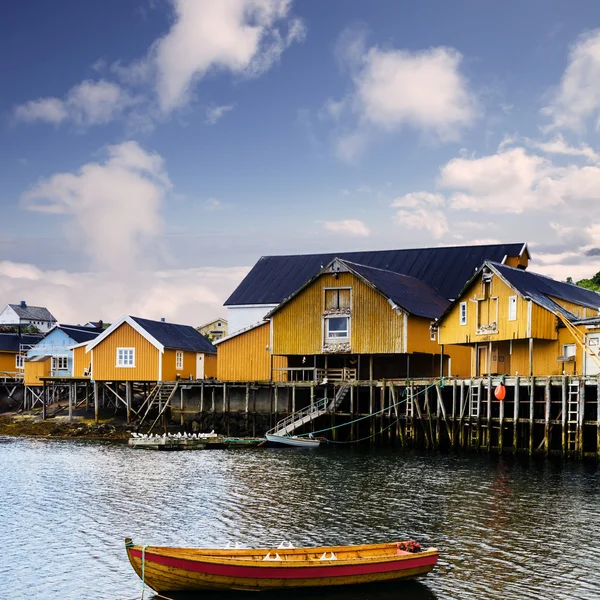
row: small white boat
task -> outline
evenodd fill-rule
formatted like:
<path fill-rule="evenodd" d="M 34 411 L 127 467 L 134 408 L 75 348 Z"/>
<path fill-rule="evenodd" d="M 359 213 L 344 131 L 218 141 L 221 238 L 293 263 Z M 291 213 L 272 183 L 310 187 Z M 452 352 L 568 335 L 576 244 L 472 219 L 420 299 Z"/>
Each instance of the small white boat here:
<path fill-rule="evenodd" d="M 319 438 L 301 437 L 297 436 L 279 435 L 268 433 L 265 436 L 269 443 L 278 444 L 288 446 L 308 448 L 315 448 L 319 446 L 323 440 Z"/>

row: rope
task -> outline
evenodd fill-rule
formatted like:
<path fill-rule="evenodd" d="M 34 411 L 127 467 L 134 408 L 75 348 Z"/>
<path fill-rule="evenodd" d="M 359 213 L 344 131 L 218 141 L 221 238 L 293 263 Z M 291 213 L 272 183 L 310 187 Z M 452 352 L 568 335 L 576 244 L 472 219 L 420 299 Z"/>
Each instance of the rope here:
<path fill-rule="evenodd" d="M 404 397 L 403 399 L 396 403 L 373 413 L 364 416 L 351 421 L 320 430 L 304 434 L 300 434 L 295 437 L 305 437 L 307 436 L 330 431 L 353 424 L 362 420 L 370 418 L 393 408 L 407 401 L 408 397 Z M 412 396 L 414 397 L 436 386 L 438 384 L 434 383 L 429 386 L 427 386 Z M 408 386 L 404 388 L 403 396 L 407 393 Z M 374 436 L 370 436 L 364 439 L 368 439 Z M 360 442 L 364 440 L 356 440 Z"/>

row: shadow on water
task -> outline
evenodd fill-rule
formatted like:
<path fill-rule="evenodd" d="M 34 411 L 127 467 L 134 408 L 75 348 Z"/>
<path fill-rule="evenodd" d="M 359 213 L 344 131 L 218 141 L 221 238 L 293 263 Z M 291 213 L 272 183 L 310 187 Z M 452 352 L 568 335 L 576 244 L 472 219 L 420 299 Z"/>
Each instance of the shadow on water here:
<path fill-rule="evenodd" d="M 164 595 L 149 596 L 151 600 L 163 600 L 167 598 L 171 600 L 249 600 L 281 600 L 284 595 L 287 600 L 305 600 L 309 598 L 313 600 L 399 600 L 435 600 L 439 597 L 423 583 L 416 581 L 403 581 L 394 583 L 386 582 L 335 588 L 309 588 L 293 590 L 278 590 L 258 592 L 214 592 L 180 593 L 171 592 Z"/>

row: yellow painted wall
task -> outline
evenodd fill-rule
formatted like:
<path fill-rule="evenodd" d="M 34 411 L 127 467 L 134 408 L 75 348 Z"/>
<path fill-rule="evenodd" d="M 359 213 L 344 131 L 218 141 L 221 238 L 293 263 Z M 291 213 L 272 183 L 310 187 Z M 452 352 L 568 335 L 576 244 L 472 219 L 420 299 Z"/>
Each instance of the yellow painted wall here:
<path fill-rule="evenodd" d="M 581 306 L 576 304 L 552 297 L 551 299 L 558 304 L 567 310 L 572 314 L 580 318 L 595 317 L 599 315 L 598 310 L 591 308 Z"/>
<path fill-rule="evenodd" d="M 504 264 L 505 264 L 514 268 L 522 267 L 527 268 L 529 261 L 526 253 L 524 253 L 520 256 L 508 256 Z"/>
<path fill-rule="evenodd" d="M 495 311 L 492 307 L 494 301 L 487 299 L 476 302 L 475 298 L 482 298 L 481 276 L 477 278 L 450 311 L 439 324 L 439 342 L 445 345 L 454 344 L 468 344 L 515 339 L 524 339 L 528 337 L 528 318 L 529 302 L 523 299 L 498 277 L 494 274 L 492 278 L 492 287 L 490 297 L 498 297 L 498 333 L 477 334 L 477 312 L 476 303 L 480 305 L 480 314 L 484 315 L 483 319 L 488 318 L 490 322 L 495 320 Z M 532 328 L 531 335 L 538 338 L 551 339 L 557 339 L 556 327 L 558 321 L 553 314 L 532 302 Z M 508 321 L 509 297 L 517 295 L 517 309 L 516 320 Z M 467 325 L 460 325 L 460 302 L 467 302 Z"/>
<path fill-rule="evenodd" d="M 323 274 L 273 315 L 273 354 L 278 355 L 323 354 L 323 330 L 324 288 L 352 287 L 352 300 L 350 353 L 373 354 L 403 353 L 403 315 L 398 315 L 383 296 L 350 273 L 340 273 L 336 279 L 330 274 Z"/>
<path fill-rule="evenodd" d="M 40 381 L 39 377 L 49 377 L 51 374 L 51 369 L 52 361 L 49 356 L 45 361 L 25 362 L 24 375 L 24 382 L 26 386 L 42 386 L 43 382 Z"/>
<path fill-rule="evenodd" d="M 22 372 L 22 370 L 17 370 L 16 365 L 16 353 L 4 352 L 0 352 L 0 373 L 4 372 L 13 373 L 18 372 Z"/>
<path fill-rule="evenodd" d="M 205 354 L 204 357 L 205 362 L 204 369 L 204 379 L 217 378 L 218 368 L 218 358 L 217 354 Z"/>
<path fill-rule="evenodd" d="M 192 379 L 196 379 L 196 353 L 184 351 L 183 354 L 183 369 L 180 370 L 176 369 L 176 354 L 177 350 L 171 349 L 165 349 L 162 361 L 162 381 L 175 381 L 177 378 L 189 380 L 191 375 Z"/>
<path fill-rule="evenodd" d="M 100 381 L 158 381 L 159 350 L 137 332 L 128 323 L 124 323 L 92 349 L 93 379 Z M 118 347 L 136 347 L 135 367 L 116 367 L 116 351 Z"/>
<path fill-rule="evenodd" d="M 73 377 L 77 377 L 80 378 L 85 376 L 84 371 L 90 367 L 91 361 L 91 352 L 86 352 L 86 346 L 82 346 L 73 349 Z"/>
<path fill-rule="evenodd" d="M 270 379 L 271 357 L 268 347 L 270 343 L 270 323 L 264 324 L 227 340 L 217 345 L 218 352 L 217 379 L 224 381 L 266 381 Z M 273 356 L 273 369 L 287 368 L 287 357 Z M 283 381 L 287 378 L 285 373 L 274 370 L 273 376 L 275 381 Z"/>

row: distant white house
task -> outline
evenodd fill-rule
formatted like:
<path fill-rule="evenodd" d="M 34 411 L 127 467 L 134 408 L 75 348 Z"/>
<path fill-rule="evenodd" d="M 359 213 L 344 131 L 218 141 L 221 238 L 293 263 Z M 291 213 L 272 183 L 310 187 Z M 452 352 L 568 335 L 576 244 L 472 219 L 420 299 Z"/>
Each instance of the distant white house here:
<path fill-rule="evenodd" d="M 0 313 L 0 325 L 26 326 L 29 325 L 35 326 L 40 332 L 45 333 L 54 327 L 57 322 L 56 318 L 51 314 L 47 308 L 43 307 L 29 306 L 24 300 L 17 304 L 8 304 Z"/>

